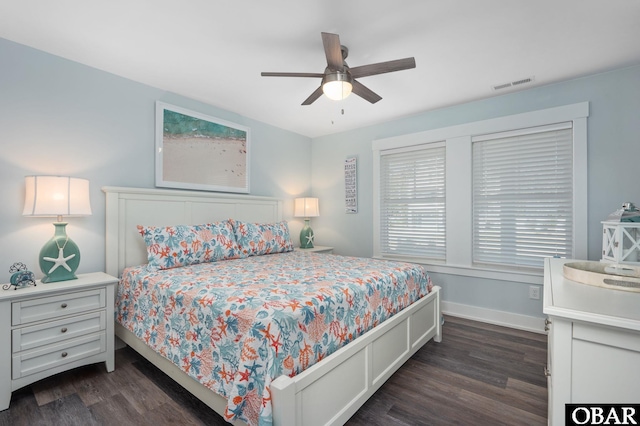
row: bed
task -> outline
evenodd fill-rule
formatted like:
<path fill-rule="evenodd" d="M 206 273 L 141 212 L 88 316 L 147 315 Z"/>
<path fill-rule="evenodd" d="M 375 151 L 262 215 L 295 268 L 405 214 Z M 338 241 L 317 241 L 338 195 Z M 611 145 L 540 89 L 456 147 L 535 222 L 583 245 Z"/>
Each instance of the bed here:
<path fill-rule="evenodd" d="M 342 424 L 414 353 L 430 339 L 441 340 L 439 290 L 437 286 L 427 289 L 427 284 L 411 279 L 412 291 L 420 295 L 414 303 L 402 296 L 397 309 L 379 310 L 380 319 L 368 319 L 375 327 L 367 331 L 362 325 L 365 317 L 360 318 L 355 331 L 333 333 L 349 343 L 338 349 L 329 341 L 308 351 L 320 353 L 319 360 L 302 366 L 289 363 L 285 370 L 271 370 L 278 372 L 269 383 L 250 386 L 263 390 L 271 407 L 261 409 L 261 417 L 241 416 L 253 423 L 284 425 L 323 424 Z M 283 201 L 273 198 L 172 190 L 105 187 L 106 201 L 106 265 L 108 273 L 127 279 L 149 273 L 144 265 L 148 262 L 147 247 L 138 225 L 143 224 L 151 228 L 175 224 L 200 224 L 232 218 L 241 223 L 279 223 L 283 216 Z M 164 285 L 164 295 L 148 296 L 157 299 L 176 297 L 166 292 L 177 291 L 182 296 L 191 294 L 183 282 L 191 282 L 212 267 L 217 277 L 233 276 L 235 280 L 250 282 L 252 274 L 266 281 L 269 270 L 278 271 L 271 279 L 280 280 L 286 275 L 292 275 L 294 280 L 307 280 L 304 270 L 309 266 L 312 275 L 325 268 L 320 275 L 327 276 L 341 272 L 334 280 L 343 281 L 363 279 L 353 275 L 355 268 L 378 261 L 320 254 L 293 252 L 257 256 L 234 256 L 220 262 L 196 264 L 186 268 L 171 268 L 166 270 L 171 278 L 161 277 L 176 285 Z M 142 330 L 120 319 L 116 324 L 116 335 L 214 410 L 227 418 L 242 406 L 246 408 L 246 387 L 233 390 L 230 400 L 213 391 L 215 383 L 202 384 L 189 375 L 179 356 L 153 346 Z M 334 300 L 333 316 L 340 302 L 355 303 L 336 296 L 327 296 L 331 286 L 326 280 L 320 289 L 321 294 L 297 295 L 297 300 L 309 306 L 327 299 Z M 268 332 L 256 331 L 257 336 L 263 334 L 274 343 L 284 357 L 286 336 L 281 328 L 276 335 L 275 327 Z M 319 323 L 308 318 L 303 331 L 322 336 L 321 332 L 311 330 Z M 327 306 L 308 310 L 307 315 L 330 312 Z M 146 280 L 160 280 L 152 270 Z M 350 266 L 338 266 L 335 262 L 353 262 Z M 392 269 L 398 265 L 382 262 L 378 266 L 383 264 Z M 243 294 L 219 298 L 238 297 L 243 300 Z M 226 367 L 219 363 L 217 372 Z M 231 419 L 234 424 L 245 423 Z M 249 374 L 246 369 L 238 374 Z M 285 265 L 294 265 L 290 271 Z M 253 369 L 261 367 L 254 362 Z M 168 359 L 178 360 L 176 365 Z"/>

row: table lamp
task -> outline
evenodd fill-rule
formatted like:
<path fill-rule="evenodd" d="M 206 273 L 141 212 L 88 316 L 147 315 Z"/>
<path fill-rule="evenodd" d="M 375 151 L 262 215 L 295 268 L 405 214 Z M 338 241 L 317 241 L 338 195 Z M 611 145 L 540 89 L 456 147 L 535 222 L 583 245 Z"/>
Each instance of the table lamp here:
<path fill-rule="evenodd" d="M 319 215 L 318 198 L 296 198 L 294 204 L 294 217 L 304 217 L 305 224 L 300 233 L 300 248 L 313 248 L 314 233 L 310 226 L 310 217 L 318 217 Z"/>
<path fill-rule="evenodd" d="M 78 247 L 68 236 L 66 232 L 66 222 L 62 222 L 63 216 L 74 217 L 91 215 L 89 188 L 89 181 L 85 179 L 59 176 L 26 176 L 25 181 L 25 200 L 23 216 L 42 217 L 57 217 L 57 222 L 53 223 L 55 230 L 54 235 L 42 248 L 39 255 L 39 265 L 44 274 L 43 283 L 62 281 L 76 279 L 75 272 L 79 266 L 80 254 Z"/>

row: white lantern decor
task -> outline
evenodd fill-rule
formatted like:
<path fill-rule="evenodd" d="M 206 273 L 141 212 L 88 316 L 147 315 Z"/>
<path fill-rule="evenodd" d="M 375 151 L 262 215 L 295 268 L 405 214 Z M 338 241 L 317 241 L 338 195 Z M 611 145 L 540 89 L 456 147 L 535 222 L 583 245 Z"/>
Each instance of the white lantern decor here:
<path fill-rule="evenodd" d="M 640 265 L 640 213 L 633 203 L 628 202 L 623 204 L 622 208 L 614 212 L 603 223 L 603 240 L 602 261 L 611 262 L 618 264 L 625 264 Z"/>

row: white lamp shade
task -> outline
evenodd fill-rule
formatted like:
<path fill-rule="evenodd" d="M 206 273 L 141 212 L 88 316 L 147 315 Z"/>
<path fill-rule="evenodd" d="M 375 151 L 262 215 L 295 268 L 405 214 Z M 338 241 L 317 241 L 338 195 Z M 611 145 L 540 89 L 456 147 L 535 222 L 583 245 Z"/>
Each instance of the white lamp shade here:
<path fill-rule="evenodd" d="M 296 198 L 294 204 L 294 217 L 319 217 L 319 211 L 318 198 Z"/>
<path fill-rule="evenodd" d="M 27 176 L 25 179 L 25 202 L 23 212 L 23 216 L 41 216 L 45 217 L 64 216 L 84 216 L 92 214 L 90 203 L 89 185 L 89 181 L 85 179 L 57 176 Z"/>
<path fill-rule="evenodd" d="M 342 100 L 348 97 L 352 91 L 352 84 L 347 81 L 341 81 L 338 80 L 334 81 L 329 81 L 323 84 L 323 92 L 329 99 L 334 100 Z"/>

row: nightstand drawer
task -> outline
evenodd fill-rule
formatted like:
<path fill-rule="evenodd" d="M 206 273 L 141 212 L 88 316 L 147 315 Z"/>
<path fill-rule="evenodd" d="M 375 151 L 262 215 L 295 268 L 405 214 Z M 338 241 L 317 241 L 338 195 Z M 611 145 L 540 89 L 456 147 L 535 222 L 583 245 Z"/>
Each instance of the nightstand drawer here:
<path fill-rule="evenodd" d="M 20 328 L 12 330 L 12 352 L 14 353 L 39 347 L 65 340 L 101 331 L 106 329 L 106 313 L 104 310 L 87 314 L 74 316 L 50 322 Z"/>
<path fill-rule="evenodd" d="M 65 293 L 54 296 L 18 301 L 12 303 L 12 325 L 17 325 L 26 324 L 37 321 L 61 317 L 72 314 L 80 313 L 100 308 L 106 307 L 106 290 L 102 288 L 89 290 Z"/>
<path fill-rule="evenodd" d="M 106 351 L 106 334 L 102 332 L 69 340 L 39 348 L 14 354 L 12 358 L 12 379 L 14 380 L 43 371 L 51 369 L 61 365 L 92 356 Z"/>

